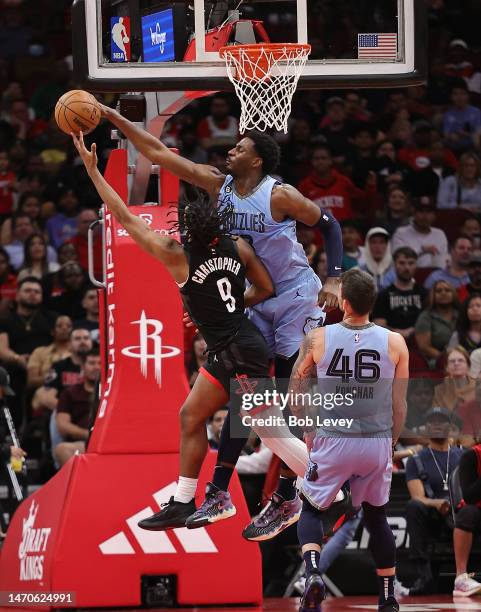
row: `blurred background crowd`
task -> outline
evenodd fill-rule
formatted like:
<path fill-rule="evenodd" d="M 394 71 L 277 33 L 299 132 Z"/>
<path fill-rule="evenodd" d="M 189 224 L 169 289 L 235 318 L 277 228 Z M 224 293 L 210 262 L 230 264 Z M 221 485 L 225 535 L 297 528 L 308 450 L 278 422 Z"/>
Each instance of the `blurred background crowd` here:
<path fill-rule="evenodd" d="M 481 48 L 477 25 L 481 16 L 481 0 L 426 0 L 429 6 L 429 80 L 427 85 L 396 90 L 302 91 L 295 93 L 288 135 L 274 134 L 283 151 L 278 176 L 323 208 L 329 208 L 342 224 L 345 270 L 357 265 L 373 275 L 380 291 L 372 317 L 375 322 L 403 334 L 410 348 L 409 434 L 398 448 L 397 469 L 405 471 L 413 503 L 407 511 L 408 529 L 425 579 L 420 592 L 431 579 L 423 551 L 425 534 L 419 526 L 446 515 L 446 494 L 435 465 L 456 466 L 461 454 L 444 455 L 449 447 L 427 438 L 425 426 L 430 419 L 441 427 L 450 424 L 446 440 L 470 448 L 481 432 Z M 23 449 L 27 452 L 31 482 L 44 482 L 77 451 L 83 451 L 95 410 L 95 392 L 100 369 L 98 296 L 87 276 L 87 229 L 97 219 L 100 202 L 68 137 L 57 129 L 52 113 L 58 97 L 76 85 L 72 74 L 70 0 L 0 1 L 0 363 L 8 370 L 15 396 L 8 399 Z M 233 95 L 216 95 L 193 103 L 170 120 L 161 139 L 195 162 L 211 164 L 225 172 L 226 152 L 238 141 L 238 102 Z M 257 511 L 262 492 L 272 491 L 277 469 L 269 451 L 252 438 L 238 466 L 252 514 Z M 309 261 L 322 281 L 327 277 L 327 264 L 321 236 L 311 228 L 298 226 L 298 235 Z M 206 359 L 204 339 L 187 328 L 185 334 L 186 374 L 191 386 Z M 87 140 L 97 142 L 102 169 L 113 146 L 105 121 Z M 417 488 L 422 479 L 412 455 L 426 455 L 426 470 L 434 480 L 434 498 Z M 217 412 L 208 426 L 212 449 L 216 449 L 226 409 Z M 347 15 L 337 23 L 339 42 L 351 26 Z M 96 275 L 101 276 L 100 237 L 95 235 Z M 98 97 L 112 107 L 118 101 L 112 94 Z M 329 323 L 340 321 L 340 312 L 329 313 Z M 436 465 L 432 450 L 441 453 Z"/>

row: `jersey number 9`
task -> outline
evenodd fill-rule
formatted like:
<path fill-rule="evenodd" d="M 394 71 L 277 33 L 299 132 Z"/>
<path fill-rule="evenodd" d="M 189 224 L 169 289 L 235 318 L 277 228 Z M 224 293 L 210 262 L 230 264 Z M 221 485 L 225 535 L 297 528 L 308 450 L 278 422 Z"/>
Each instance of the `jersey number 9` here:
<path fill-rule="evenodd" d="M 232 296 L 231 289 L 231 283 L 227 277 L 223 277 L 217 281 L 217 285 L 221 298 L 224 302 L 228 312 L 232 314 L 235 310 L 236 306 L 235 298 Z"/>

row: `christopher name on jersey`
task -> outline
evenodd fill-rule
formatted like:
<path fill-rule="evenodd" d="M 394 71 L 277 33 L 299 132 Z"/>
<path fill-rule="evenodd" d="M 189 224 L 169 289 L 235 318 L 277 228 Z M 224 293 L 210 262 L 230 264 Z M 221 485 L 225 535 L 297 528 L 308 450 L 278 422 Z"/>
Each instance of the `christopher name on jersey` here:
<path fill-rule="evenodd" d="M 230 257 L 214 257 L 207 260 L 197 268 L 192 276 L 192 281 L 202 285 L 210 273 L 218 271 L 229 271 L 237 276 L 241 268 L 241 264 Z"/>

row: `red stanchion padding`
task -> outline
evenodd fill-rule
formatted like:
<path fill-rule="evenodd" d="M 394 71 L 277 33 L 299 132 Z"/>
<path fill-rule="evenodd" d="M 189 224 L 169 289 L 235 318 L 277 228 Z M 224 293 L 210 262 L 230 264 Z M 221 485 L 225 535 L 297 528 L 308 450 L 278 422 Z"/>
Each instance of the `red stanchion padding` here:
<path fill-rule="evenodd" d="M 212 526 L 195 530 L 177 529 L 164 532 L 148 532 L 137 527 L 138 521 L 154 512 L 173 494 L 178 471 L 178 454 L 114 456 L 90 454 L 76 456 L 46 485 L 22 503 L 13 518 L 0 560 L 0 591 L 74 591 L 78 607 L 138 606 L 141 602 L 141 575 L 177 575 L 177 596 L 179 604 L 259 604 L 262 596 L 262 574 L 260 553 L 257 544 L 247 542 L 241 536 L 242 528 L 249 522 L 249 515 L 238 479 L 234 476 L 231 486 L 233 501 L 237 509 L 237 516 Z M 201 475 L 199 491 L 202 491 L 214 465 L 216 454 L 210 451 Z"/>

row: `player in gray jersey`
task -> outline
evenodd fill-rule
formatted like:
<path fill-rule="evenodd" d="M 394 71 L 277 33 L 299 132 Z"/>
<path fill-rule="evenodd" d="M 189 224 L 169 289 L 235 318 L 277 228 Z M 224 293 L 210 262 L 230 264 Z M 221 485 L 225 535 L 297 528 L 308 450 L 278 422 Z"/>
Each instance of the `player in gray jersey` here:
<path fill-rule="evenodd" d="M 340 226 L 329 211 L 324 211 L 290 185 L 280 183 L 270 175 L 276 170 L 280 157 L 280 149 L 274 138 L 259 132 L 249 132 L 228 154 L 227 164 L 228 176 L 223 174 L 215 167 L 194 163 L 172 152 L 161 142 L 108 107 L 102 106 L 103 115 L 119 129 L 145 157 L 183 180 L 208 192 L 212 198 L 218 198 L 220 208 L 227 204 L 234 207 L 230 231 L 246 239 L 252 246 L 270 274 L 275 286 L 276 295 L 259 308 L 249 310 L 249 317 L 260 330 L 266 340 L 275 363 L 275 373 L 277 381 L 288 380 L 302 340 L 307 332 L 323 323 L 324 315 L 322 308 L 331 309 L 338 305 L 338 290 L 343 250 Z M 262 515 L 253 520 L 245 529 L 243 535 L 250 540 L 269 539 L 296 521 L 300 517 L 301 503 L 295 488 L 296 474 L 282 463 L 280 484 Z M 226 491 L 235 465 L 247 438 L 231 437 L 230 411 L 223 428 L 211 493 L 206 509 L 213 503 L 216 490 L 221 494 Z M 319 228 L 323 235 L 328 261 L 328 277 L 323 287 L 309 265 L 301 245 L 297 242 L 295 228 L 296 222 Z M 307 461 L 307 453 L 304 445 L 281 436 L 268 438 L 267 443 L 274 453 L 288 444 L 304 466 Z M 278 384 L 279 391 L 286 390 Z"/>
<path fill-rule="evenodd" d="M 396 545 L 386 518 L 385 507 L 389 499 L 392 469 L 392 452 L 402 430 L 406 414 L 406 392 L 409 356 L 405 341 L 401 335 L 370 323 L 369 315 L 376 299 L 376 289 L 371 275 L 353 268 L 341 277 L 340 300 L 344 316 L 342 323 L 310 332 L 303 344 L 291 378 L 290 387 L 293 399 L 292 412 L 305 420 L 305 436 L 310 451 L 309 464 L 302 486 L 303 507 L 298 525 L 298 535 L 306 564 L 307 578 L 300 611 L 319 610 L 325 595 L 325 588 L 318 568 L 323 532 L 323 518 L 342 484 L 349 480 L 354 507 L 362 505 L 365 523 L 371 535 L 369 545 L 376 565 L 380 591 L 379 611 L 396 612 L 399 608 L 394 596 L 395 562 Z M 325 395 L 320 412 L 315 401 L 315 412 L 303 395 L 303 406 L 295 395 L 306 391 L 314 379 L 316 386 L 315 391 Z M 327 394 L 337 390 L 339 396 L 336 402 L 326 403 Z"/>

